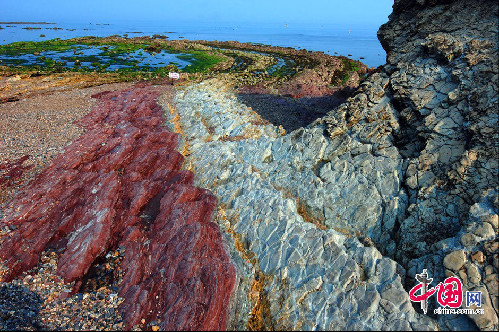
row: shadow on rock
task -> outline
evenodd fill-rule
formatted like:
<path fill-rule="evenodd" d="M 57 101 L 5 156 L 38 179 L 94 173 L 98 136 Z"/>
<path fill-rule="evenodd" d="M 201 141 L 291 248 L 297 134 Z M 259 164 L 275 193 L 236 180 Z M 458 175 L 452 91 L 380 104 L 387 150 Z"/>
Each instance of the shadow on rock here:
<path fill-rule="evenodd" d="M 41 326 L 39 314 L 40 308 L 42 301 L 39 295 L 22 286 L 10 284 L 3 284 L 0 288 L 0 330 L 39 330 Z"/>
<path fill-rule="evenodd" d="M 238 93 L 237 96 L 239 100 L 251 108 L 261 116 L 264 120 L 269 122 L 276 126 L 281 125 L 288 133 L 302 127 L 306 127 L 315 120 L 326 115 L 331 110 L 342 103 L 347 97 L 343 94 L 329 95 L 316 97 L 290 98 L 292 97 L 264 93 L 262 94 L 254 93 Z"/>

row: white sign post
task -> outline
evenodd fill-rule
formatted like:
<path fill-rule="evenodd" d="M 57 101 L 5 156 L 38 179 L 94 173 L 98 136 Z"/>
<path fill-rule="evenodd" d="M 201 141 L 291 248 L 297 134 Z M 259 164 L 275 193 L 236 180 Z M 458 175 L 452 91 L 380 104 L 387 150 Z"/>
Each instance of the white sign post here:
<path fill-rule="evenodd" d="M 175 79 L 179 79 L 180 76 L 179 73 L 171 72 L 169 72 L 169 78 Z"/>
<path fill-rule="evenodd" d="M 175 79 L 179 79 L 180 76 L 179 73 L 173 72 L 169 72 L 169 78 L 171 78 L 171 85 L 173 85 L 173 80 Z"/>

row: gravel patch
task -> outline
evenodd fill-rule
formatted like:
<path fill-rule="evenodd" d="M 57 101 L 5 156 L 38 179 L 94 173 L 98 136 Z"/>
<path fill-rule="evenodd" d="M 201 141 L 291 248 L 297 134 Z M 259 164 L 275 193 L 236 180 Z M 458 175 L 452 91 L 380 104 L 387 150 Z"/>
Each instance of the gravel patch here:
<path fill-rule="evenodd" d="M 89 112 L 95 102 L 91 96 L 102 91 L 122 89 L 131 84 L 128 83 L 118 83 L 65 91 L 58 91 L 51 94 L 44 93 L 12 102 L 0 104 L 0 164 L 6 164 L 27 155 L 31 157 L 24 162 L 24 166 L 32 166 L 29 171 L 25 172 L 24 176 L 12 186 L 0 186 L 0 219 L 1 216 L 2 205 L 11 199 L 19 189 L 37 174 L 74 139 L 84 131 L 73 123 Z"/>

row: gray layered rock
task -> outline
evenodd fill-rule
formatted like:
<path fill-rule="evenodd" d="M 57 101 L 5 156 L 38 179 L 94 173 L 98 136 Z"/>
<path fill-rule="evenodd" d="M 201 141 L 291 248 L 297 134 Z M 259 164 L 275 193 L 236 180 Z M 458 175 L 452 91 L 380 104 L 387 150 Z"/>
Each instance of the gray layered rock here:
<path fill-rule="evenodd" d="M 406 261 L 411 258 L 419 257 L 430 251 L 431 245 L 443 239 L 456 235 L 467 221 L 471 206 L 489 197 L 495 210 L 499 207 L 496 193 L 498 173 L 497 156 L 498 139 L 497 124 L 499 117 L 497 111 L 498 103 L 497 88 L 498 73 L 497 56 L 497 4 L 493 1 L 440 1 L 440 5 L 425 5 L 423 0 L 410 5 L 408 1 L 396 1 L 389 23 L 381 27 L 378 34 L 383 45 L 388 51 L 388 63 L 383 70 L 390 76 L 389 89 L 393 96 L 392 101 L 400 115 L 401 130 L 395 135 L 396 145 L 408 164 L 404 181 L 407 187 L 411 206 L 408 217 L 401 223 L 400 232 L 404 234 L 400 239 L 400 259 Z"/>
<path fill-rule="evenodd" d="M 390 21 L 379 29 L 379 37 L 387 53 L 387 64 L 377 73 L 370 76 L 346 102 L 309 126 L 287 134 L 280 128 L 263 124 L 258 115 L 239 101 L 221 81 L 213 80 L 189 87 L 177 95 L 175 106 L 165 104 L 172 128 L 183 134 L 186 166 L 196 173 L 198 185 L 212 190 L 219 200 L 216 220 L 225 234 L 241 277 L 241 283 L 234 298 L 232 327 L 247 328 L 250 322 L 259 321 L 267 327 L 285 329 L 434 329 L 470 329 L 494 330 L 498 328 L 498 273 L 499 269 L 498 214 L 498 80 L 497 5 L 496 1 L 396 1 Z M 419 314 L 414 310 L 406 292 L 415 284 L 414 276 L 424 269 L 434 278 L 433 286 L 452 275 L 462 279 L 464 290 L 482 291 L 484 315 L 438 315 L 433 319 Z M 430 311 L 437 306 L 432 297 Z"/>
<path fill-rule="evenodd" d="M 498 185 L 498 68 L 498 4 L 492 1 L 396 1 L 389 22 L 380 28 L 378 35 L 388 54 L 384 71 L 390 78 L 389 90 L 399 115 L 400 130 L 394 134 L 394 142 L 407 166 L 403 183 L 409 197 L 409 206 L 397 232 L 397 260 L 408 268 L 408 276 L 413 276 L 426 267 L 439 282 L 451 274 L 460 277 L 466 289 L 484 289 L 485 285 L 482 281 L 487 269 L 498 283 L 494 250 L 478 261 L 461 264 L 490 244 L 497 243 Z M 469 316 L 480 329 L 498 329 L 497 309 L 487 298 L 497 302 L 497 291 L 491 295 L 484 291 L 486 318 Z M 455 323 L 448 317 L 440 317 L 441 327 L 452 328 Z"/>
<path fill-rule="evenodd" d="M 437 325 L 431 320 L 416 313 L 403 286 L 404 269 L 394 261 L 384 257 L 375 247 L 366 247 L 354 236 L 365 228 L 372 234 L 381 233 L 377 227 L 378 219 L 385 215 L 383 206 L 400 191 L 396 180 L 401 168 L 400 158 L 391 158 L 389 150 L 376 155 L 367 144 L 348 142 L 358 148 L 352 152 L 342 151 L 338 143 L 323 134 L 326 127 L 320 125 L 283 135 L 282 129 L 269 125 L 260 125 L 258 115 L 241 103 L 229 92 L 220 92 L 224 84 L 213 80 L 189 87 L 177 94 L 175 110 L 169 114 L 172 128 L 182 131 L 184 148 L 188 151 L 187 166 L 197 174 L 197 183 L 210 189 L 220 199 L 216 220 L 227 236 L 232 255 L 242 276 L 236 299 L 240 301 L 234 310 L 233 328 L 243 329 L 252 308 L 256 307 L 246 295 L 253 286 L 255 278 L 265 278 L 264 294 L 268 301 L 268 309 L 271 316 L 270 327 L 277 329 L 317 329 L 321 330 L 342 329 L 435 329 Z M 354 217 L 362 226 L 347 224 Z"/>

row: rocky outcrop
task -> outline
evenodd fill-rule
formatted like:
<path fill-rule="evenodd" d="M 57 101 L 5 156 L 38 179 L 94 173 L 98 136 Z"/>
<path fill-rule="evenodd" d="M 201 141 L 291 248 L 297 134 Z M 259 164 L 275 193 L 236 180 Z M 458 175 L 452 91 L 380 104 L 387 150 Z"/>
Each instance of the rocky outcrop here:
<path fill-rule="evenodd" d="M 192 329 L 217 330 L 226 328 L 228 303 L 235 283 L 235 271 L 226 253 L 221 235 L 216 225 L 209 221 L 217 201 L 210 191 L 193 187 L 193 173 L 181 170 L 184 157 L 175 150 L 179 136 L 163 127 L 161 109 L 154 100 L 160 92 L 151 87 L 137 87 L 132 90 L 98 94 L 99 105 L 80 121 L 86 133 L 75 141 L 14 199 L 2 223 L 12 231 L 1 240 L 2 281 L 9 281 L 35 266 L 39 261 L 41 252 L 51 246 L 60 252 L 57 273 L 67 282 L 76 282 L 73 292 L 78 291 L 82 279 L 96 260 L 117 247 L 125 248 L 125 258 L 122 265 L 123 277 L 119 291 L 124 298 L 120 308 L 127 327 L 154 320 L 164 329 Z"/>
<path fill-rule="evenodd" d="M 358 86 L 360 81 L 371 69 L 360 61 L 352 60 L 344 56 L 331 56 L 319 51 L 314 52 L 303 49 L 299 50 L 287 47 L 270 46 L 251 43 L 243 43 L 235 41 L 193 41 L 194 45 L 207 45 L 211 47 L 220 48 L 232 56 L 237 55 L 252 60 L 252 64 L 242 70 L 243 76 L 237 78 L 241 93 L 250 93 L 280 95 L 295 98 L 308 98 L 330 96 L 341 99 L 342 103 Z M 232 70 L 236 72 L 240 71 L 236 66 Z"/>
<path fill-rule="evenodd" d="M 462 1 L 396 1 L 389 22 L 381 28 L 378 34 L 387 52 L 387 64 L 384 71 L 390 80 L 388 90 L 399 115 L 400 130 L 394 135 L 394 143 L 407 165 L 405 176 L 402 180 L 409 196 L 409 209 L 400 222 L 400 229 L 395 233 L 398 251 L 396 258 L 408 267 L 408 276 L 413 275 L 426 266 L 440 279 L 451 274 L 460 276 L 467 290 L 490 289 L 493 293 L 483 292 L 487 303 L 484 317 L 471 317 L 480 329 L 497 328 L 497 307 L 493 307 L 490 300 L 497 301 L 497 290 L 480 280 L 493 271 L 488 279 L 498 283 L 497 273 L 498 267 L 492 252 L 480 262 L 471 258 L 492 240 L 497 241 L 499 200 L 497 195 L 498 181 L 498 91 L 498 4 L 491 1 L 466 2 Z M 448 269 L 443 258 L 461 250 L 465 253 L 467 263 L 459 268 Z M 449 329 L 453 323 L 445 321 Z"/>
<path fill-rule="evenodd" d="M 363 246 L 344 226 L 330 227 L 325 225 L 325 219 L 316 218 L 309 206 L 315 201 L 318 206 L 331 201 L 343 207 L 342 213 L 354 213 L 356 208 L 337 201 L 343 198 L 328 194 L 326 187 L 334 184 L 324 182 L 314 173 L 322 157 L 317 155 L 317 151 L 327 155 L 335 152 L 336 147 L 328 145 L 328 139 L 323 137 L 324 129 L 303 129 L 286 136 L 278 127 L 261 123 L 259 115 L 237 100 L 236 96 L 229 92 L 222 92 L 224 84 L 213 80 L 189 87 L 177 94 L 175 107 L 164 101 L 172 128 L 182 134 L 181 146 L 187 156 L 186 163 L 197 173 L 197 184 L 211 189 L 219 200 L 216 221 L 227 237 L 231 254 L 242 277 L 237 289 L 230 327 L 236 329 L 303 329 L 307 330 L 356 329 L 434 329 L 436 324 L 415 312 L 403 287 L 403 268 L 389 258 L 384 258 L 376 248 Z M 344 178 L 335 188 L 362 192 Z M 364 215 L 371 213 L 376 201 L 366 201 Z M 352 182 L 355 175 L 349 175 Z"/>
<path fill-rule="evenodd" d="M 401 191 L 381 206 L 384 210 L 376 224 L 382 229 L 381 237 L 374 232 L 360 232 L 371 237 L 382 252 L 394 258 L 407 268 L 407 288 L 413 285 L 415 274 L 426 268 L 438 282 L 450 275 L 458 275 L 465 285 L 465 290 L 483 290 L 485 315 L 470 317 L 480 329 L 497 329 L 497 308 L 490 304 L 497 300 L 496 286 L 487 286 L 480 280 L 488 275 L 496 284 L 498 267 L 492 252 L 480 262 L 471 258 L 484 250 L 489 241 L 497 241 L 498 185 L 497 143 L 498 139 L 498 64 L 497 23 L 498 7 L 496 3 L 487 1 L 396 1 L 389 22 L 381 27 L 378 34 L 387 54 L 387 63 L 381 72 L 372 76 L 361 88 L 357 94 L 319 123 L 327 125 L 328 134 L 333 140 L 350 138 L 364 146 L 371 146 L 375 156 L 393 151 L 388 159 L 401 162 L 402 169 L 395 178 Z M 449 329 L 461 324 L 467 324 L 462 317 L 439 316 L 440 326 Z M 448 270 L 444 258 L 461 251 L 464 263 Z"/>
<path fill-rule="evenodd" d="M 115 112 L 105 115 L 96 110 L 84 122 L 91 134 L 68 147 L 71 158 L 59 157 L 43 176 L 50 182 L 35 181 L 28 189 L 38 189 L 15 202 L 20 208 L 11 212 L 9 221 L 12 231 L 2 242 L 2 258 L 8 268 L 4 278 L 10 278 L 36 264 L 38 252 L 49 244 L 61 249 L 58 272 L 68 280 L 79 280 L 93 260 L 114 246 L 125 246 L 124 273 L 120 293 L 125 299 L 121 308 L 130 327 L 141 319 L 160 319 L 162 328 L 203 329 L 228 328 L 235 329 L 372 330 L 397 330 L 466 329 L 497 330 L 499 253 L 498 228 L 498 72 L 497 3 L 493 1 L 435 0 L 397 0 L 389 22 L 380 28 L 379 37 L 387 53 L 387 64 L 363 82 L 352 97 L 310 125 L 287 134 L 283 129 L 268 123 L 238 99 L 234 91 L 217 79 L 187 86 L 173 99 L 164 95 L 161 102 L 172 131 L 182 135 L 179 144 L 188 169 L 196 172 L 196 186 L 210 189 L 214 196 L 193 186 L 192 173 L 179 170 L 183 157 L 174 151 L 178 136 L 161 130 L 157 107 L 148 96 L 144 101 L 134 94 L 109 94 L 101 96 Z M 463 282 L 463 291 L 481 291 L 484 314 L 454 315 L 433 315 L 436 304 L 433 297 L 426 316 L 412 303 L 407 291 L 414 285 L 414 276 L 425 269 L 436 284 L 453 275 Z M 209 223 L 209 215 L 216 205 L 215 224 Z M 80 197 L 85 197 L 86 209 L 80 208 Z M 227 242 L 230 262 L 222 243 Z M 136 113 L 122 122 L 130 110 Z M 144 136 L 145 127 L 154 131 Z"/>
<path fill-rule="evenodd" d="M 361 84 L 356 93 L 343 104 L 309 126 L 286 135 L 276 127 L 263 123 L 257 115 L 214 81 L 189 88 L 176 97 L 177 108 L 169 118 L 183 132 L 190 166 L 199 175 L 198 184 L 211 189 L 219 199 L 217 221 L 231 243 L 231 254 L 243 276 L 237 298 L 242 299 L 233 324 L 238 327 L 244 326 L 244 314 L 263 313 L 271 320 L 261 320 L 273 328 L 314 329 L 350 328 L 369 329 L 434 327 L 435 322 L 443 329 L 497 329 L 497 287 L 499 266 L 497 258 L 498 172 L 497 157 L 498 127 L 497 4 L 492 1 L 396 1 L 389 22 L 380 28 L 379 35 L 387 54 L 387 64 Z M 464 290 L 482 291 L 484 315 L 438 315 L 433 322 L 414 312 L 406 292 L 414 285 L 416 273 L 420 273 L 426 268 L 436 284 L 452 274 L 462 279 Z M 269 301 L 246 296 L 263 274 L 265 278 L 260 291 Z M 268 311 L 261 308 L 262 303 L 268 303 Z M 436 302 L 430 301 L 430 313 Z"/>
<path fill-rule="evenodd" d="M 485 1 L 479 2 L 445 1 L 422 12 L 422 4 L 397 1 L 390 22 L 380 28 L 379 37 L 388 53 L 385 71 L 390 77 L 389 91 L 393 94 L 392 102 L 398 109 L 403 127 L 395 136 L 395 142 L 404 158 L 409 161 L 405 180 L 413 203 L 419 197 L 418 207 L 401 223 L 401 229 L 406 235 L 401 246 L 405 257 L 421 256 L 432 244 L 457 233 L 468 217 L 472 205 L 486 200 L 495 210 L 499 207 L 497 197 L 493 192 L 497 186 L 497 114 L 494 110 L 497 106 L 497 5 Z M 431 236 L 420 231 L 432 228 Z M 468 17 L 463 25 L 462 17 Z M 420 213 L 420 219 L 416 218 L 416 212 Z M 419 28 L 413 28 L 416 21 Z M 414 13 L 422 13 L 415 18 Z"/>

